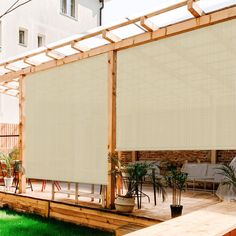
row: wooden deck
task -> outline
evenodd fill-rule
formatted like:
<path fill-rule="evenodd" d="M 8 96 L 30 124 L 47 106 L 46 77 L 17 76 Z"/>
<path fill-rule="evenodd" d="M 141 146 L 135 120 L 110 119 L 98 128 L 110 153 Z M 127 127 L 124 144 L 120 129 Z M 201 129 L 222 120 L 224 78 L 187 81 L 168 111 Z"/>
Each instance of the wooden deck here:
<path fill-rule="evenodd" d="M 144 186 L 143 191 L 150 196 L 150 204 L 145 196 L 142 200 L 142 209 L 135 209 L 133 213 L 129 214 L 122 214 L 118 213 L 114 210 L 103 209 L 98 199 L 91 200 L 91 198 L 81 197 L 80 196 L 78 204 L 75 204 L 75 198 L 72 194 L 69 198 L 67 194 L 56 193 L 54 201 L 51 200 L 51 183 L 47 183 L 45 191 L 41 192 L 42 182 L 33 182 L 34 191 L 32 193 L 29 188 L 25 194 L 17 195 L 14 194 L 14 188 L 12 188 L 12 192 L 4 193 L 4 187 L 0 185 L 0 203 L 4 204 L 5 202 L 9 206 L 18 211 L 31 212 L 47 217 L 51 217 L 74 223 L 107 230 L 110 231 L 115 231 L 117 235 L 124 235 L 127 233 L 159 223 L 170 219 L 170 211 L 171 193 L 169 190 L 167 201 L 163 203 L 160 197 L 158 197 L 157 206 L 154 206 L 154 200 L 151 186 Z M 211 193 L 187 191 L 183 195 L 183 203 L 184 207 L 183 214 L 190 213 L 208 206 L 217 204 L 219 201 L 217 197 Z M 80 185 L 80 191 L 87 192 L 91 191 L 91 186 L 87 185 Z M 66 189 L 68 185 L 61 184 L 62 189 Z M 99 190 L 99 186 L 95 186 L 95 192 Z"/>
<path fill-rule="evenodd" d="M 223 202 L 199 210 L 177 218 L 164 222 L 160 224 L 156 225 L 128 234 L 127 236 L 144 236 L 142 235 L 154 236 L 158 235 L 159 236 L 179 236 L 177 235 L 186 236 L 236 236 L 236 202 Z"/>
<path fill-rule="evenodd" d="M 152 188 L 151 186 L 143 186 L 143 192 L 147 194 L 150 198 L 150 204 L 146 196 L 142 198 L 142 209 L 135 209 L 131 215 L 144 217 L 150 219 L 161 221 L 165 221 L 171 219 L 170 212 L 170 206 L 172 198 L 171 191 L 167 189 L 167 200 L 163 203 L 160 196 L 157 197 L 157 204 L 158 205 L 154 206 L 154 198 Z M 210 192 L 194 191 L 189 190 L 183 193 L 182 203 L 184 204 L 183 215 L 200 209 L 210 205 L 213 205 L 219 202 L 219 199 L 214 195 Z M 26 194 L 20 194 L 23 196 L 27 196 L 40 199 L 51 200 L 51 182 L 47 183 L 45 191 L 41 191 L 42 182 L 33 182 L 34 191 L 32 192 L 28 188 Z M 91 201 L 91 198 L 85 197 L 79 197 L 79 205 L 93 207 L 91 208 L 102 209 L 102 206 L 98 199 L 94 199 L 94 201 Z M 65 203 L 75 204 L 75 198 L 73 194 L 68 198 L 67 194 L 55 193 L 55 201 Z M 79 186 L 79 191 L 85 193 L 89 193 L 91 190 L 91 185 L 81 184 Z M 61 184 L 62 189 L 67 189 L 67 184 Z M 99 186 L 95 186 L 95 193 L 99 191 Z M 0 191 L 4 191 L 4 187 L 0 186 Z M 74 187 L 72 184 L 72 191 Z"/>

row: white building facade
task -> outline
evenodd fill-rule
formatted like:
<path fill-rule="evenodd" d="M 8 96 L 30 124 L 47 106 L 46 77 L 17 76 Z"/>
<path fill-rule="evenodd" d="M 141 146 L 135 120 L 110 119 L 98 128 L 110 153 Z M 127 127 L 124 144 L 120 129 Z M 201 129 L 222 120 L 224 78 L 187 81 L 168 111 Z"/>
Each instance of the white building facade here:
<path fill-rule="evenodd" d="M 99 25 L 99 10 L 101 3 L 97 0 L 33 0 L 28 3 L 18 8 L 12 12 L 4 16 L 0 19 L 1 23 L 1 47 L 0 58 L 1 60 L 30 50 L 61 39 L 74 34 L 84 32 Z M 0 16 L 16 1 L 14 0 L 8 0 L 6 1 L 1 1 L 0 6 Z M 26 0 L 20 0 L 21 3 Z"/>
<path fill-rule="evenodd" d="M 3 61 L 10 57 L 16 56 L 17 55 L 59 40 L 74 34 L 85 32 L 90 29 L 98 26 L 100 21 L 100 9 L 102 5 L 99 0 L 32 0 L 0 18 L 0 61 Z M 3 95 L 0 95 L 0 123 L 18 123 L 18 102 L 16 98 Z M 4 14 L 17 0 L 5 0 L 0 2 L 0 16 Z M 25 0 L 20 0 L 18 5 L 27 1 Z"/>

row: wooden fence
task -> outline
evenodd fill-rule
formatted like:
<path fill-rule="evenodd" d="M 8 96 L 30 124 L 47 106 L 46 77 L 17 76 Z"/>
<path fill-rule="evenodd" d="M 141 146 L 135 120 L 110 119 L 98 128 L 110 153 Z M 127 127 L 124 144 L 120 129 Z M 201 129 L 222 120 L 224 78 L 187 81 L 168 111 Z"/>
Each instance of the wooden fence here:
<path fill-rule="evenodd" d="M 13 147 L 17 147 L 18 146 L 19 130 L 19 125 L 17 124 L 0 124 L 0 151 L 7 152 L 9 152 Z"/>

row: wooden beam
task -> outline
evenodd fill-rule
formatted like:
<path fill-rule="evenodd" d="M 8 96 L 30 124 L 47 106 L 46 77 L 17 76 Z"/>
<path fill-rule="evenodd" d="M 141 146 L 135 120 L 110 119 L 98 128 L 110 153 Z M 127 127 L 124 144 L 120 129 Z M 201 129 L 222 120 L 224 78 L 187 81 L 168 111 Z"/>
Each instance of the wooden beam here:
<path fill-rule="evenodd" d="M 90 50 L 90 48 L 88 46 L 84 45 L 79 42 L 74 42 L 71 44 L 71 48 L 72 48 L 80 52 L 86 52 Z"/>
<path fill-rule="evenodd" d="M 24 60 L 24 64 L 25 63 L 31 66 L 36 66 L 42 63 L 37 62 L 37 61 L 30 58 L 25 58 Z"/>
<path fill-rule="evenodd" d="M 0 86 L 6 87 L 7 88 L 11 90 L 15 90 L 18 91 L 19 89 L 19 84 L 17 85 L 10 84 L 14 82 L 14 83 L 18 83 L 17 82 L 11 81 L 9 82 L 5 82 L 4 84 L 0 84 Z"/>
<path fill-rule="evenodd" d="M 4 68 L 12 72 L 14 72 L 19 70 L 22 69 L 17 67 L 10 65 L 12 64 L 6 64 L 5 63 Z"/>
<path fill-rule="evenodd" d="M 122 39 L 113 33 L 107 30 L 104 30 L 102 34 L 102 37 L 106 40 L 112 43 L 118 42 L 122 40 Z"/>
<path fill-rule="evenodd" d="M 211 154 L 210 152 L 211 156 L 211 162 L 212 164 L 216 164 L 217 160 L 217 151 L 215 150 L 211 150 Z"/>
<path fill-rule="evenodd" d="M 65 57 L 66 55 L 63 54 L 57 51 L 53 50 L 49 50 L 46 52 L 46 56 L 52 59 L 61 59 Z"/>
<path fill-rule="evenodd" d="M 117 52 L 115 51 L 110 51 L 108 54 L 108 123 L 109 121 L 108 130 L 108 151 L 110 155 L 109 156 L 116 154 L 116 150 L 115 152 L 116 146 L 116 91 L 117 69 Z M 114 208 L 115 194 L 115 179 L 113 175 L 113 171 L 115 167 L 113 162 L 110 157 L 109 159 L 108 157 L 108 182 L 106 198 L 106 207 L 112 209 L 110 208 Z"/>
<path fill-rule="evenodd" d="M 15 72 L 5 74 L 0 76 L 0 82 L 10 81 L 14 81 L 14 80 L 19 78 L 19 77 L 24 74 L 29 74 L 31 72 L 31 68 L 30 66 L 28 67 L 23 69 Z"/>
<path fill-rule="evenodd" d="M 195 17 L 199 17 L 205 15 L 204 11 L 199 7 L 195 0 L 189 0 L 187 4 L 188 11 Z"/>
<path fill-rule="evenodd" d="M 116 43 L 105 45 L 80 53 L 71 55 L 59 60 L 46 62 L 37 66 L 25 68 L 19 71 L 15 72 L 8 73 L 0 76 L 0 81 L 10 81 L 18 77 L 23 74 L 28 74 L 44 70 L 55 67 L 61 65 L 73 62 L 90 57 L 102 54 L 114 50 L 121 50 L 154 41 L 180 34 L 186 32 L 209 26 L 215 24 L 231 20 L 236 18 L 236 4 L 234 6 L 218 11 L 204 15 L 198 18 L 190 19 L 186 20 L 182 22 L 171 25 L 161 28 L 156 31 L 151 32 L 147 32 L 128 38 L 122 40 Z"/>
<path fill-rule="evenodd" d="M 159 28 L 156 24 L 151 21 L 145 16 L 143 16 L 142 18 L 141 16 L 140 25 L 148 31 L 150 31 L 150 32 L 158 30 Z"/>
<path fill-rule="evenodd" d="M 24 56 L 17 57 L 13 59 L 7 61 L 7 64 L 8 63 L 12 63 L 20 60 L 24 60 L 27 57 L 32 57 L 39 54 L 44 53 L 49 49 L 51 50 L 59 48 L 65 46 L 73 44 L 74 41 L 80 41 L 102 34 L 103 30 L 98 30 L 98 31 L 88 34 L 73 40 L 69 40 L 67 41 L 51 47 L 43 47 L 40 49 L 35 50 L 35 52 L 31 52 L 24 54 Z M 187 5 L 188 0 L 181 2 L 162 9 L 160 10 L 158 10 L 146 15 L 147 17 L 151 17 L 179 8 Z M 107 28 L 109 31 L 120 28 L 137 22 L 140 21 L 140 17 L 137 17 L 137 18 L 127 21 L 121 23 Z M 6 62 L 2 62 L 4 63 L 0 63 L 0 66 L 4 65 Z"/>
<path fill-rule="evenodd" d="M 22 76 L 19 81 L 19 86 L 20 90 L 19 97 L 19 150 L 20 152 L 19 159 L 22 163 L 23 168 L 25 165 L 25 76 Z M 25 174 L 21 172 L 19 175 L 19 193 L 25 193 L 26 191 L 26 179 Z"/>
<path fill-rule="evenodd" d="M 18 93 L 15 95 L 11 94 L 7 91 L 3 90 L 0 90 L 0 93 L 6 95 L 14 97 L 18 97 Z"/>

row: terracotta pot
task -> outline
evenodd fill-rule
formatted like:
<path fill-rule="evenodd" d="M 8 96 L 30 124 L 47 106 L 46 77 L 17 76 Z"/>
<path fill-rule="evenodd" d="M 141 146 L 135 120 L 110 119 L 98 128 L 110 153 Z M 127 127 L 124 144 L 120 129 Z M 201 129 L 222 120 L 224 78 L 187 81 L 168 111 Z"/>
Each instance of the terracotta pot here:
<path fill-rule="evenodd" d="M 115 201 L 115 206 L 117 211 L 125 213 L 128 213 L 133 211 L 135 204 L 135 198 L 133 197 L 118 196 Z"/>

